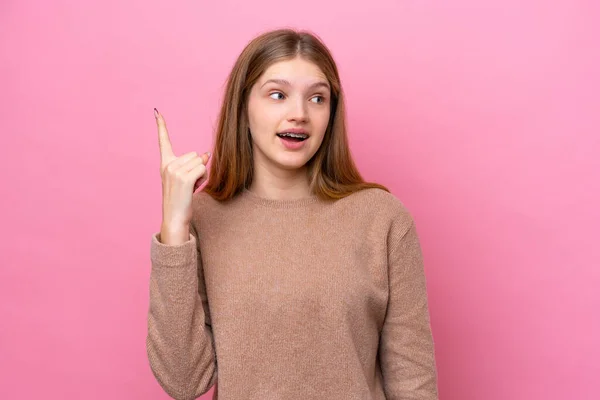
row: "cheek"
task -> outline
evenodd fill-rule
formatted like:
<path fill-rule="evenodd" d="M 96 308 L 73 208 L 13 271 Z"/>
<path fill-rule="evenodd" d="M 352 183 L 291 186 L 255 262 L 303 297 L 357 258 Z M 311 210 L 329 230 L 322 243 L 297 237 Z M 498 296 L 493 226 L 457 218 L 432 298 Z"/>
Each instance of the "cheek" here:
<path fill-rule="evenodd" d="M 317 114 L 314 119 L 315 123 L 318 127 L 320 131 L 324 132 L 326 129 L 329 122 L 330 114 L 331 113 L 327 110 L 328 111 L 322 111 Z"/>
<path fill-rule="evenodd" d="M 256 130 L 258 122 L 256 116 L 257 118 L 258 114 L 256 110 L 256 103 L 251 98 L 248 103 L 247 111 L 248 117 L 248 121 L 250 128 L 253 132 Z"/>
<path fill-rule="evenodd" d="M 265 133 L 272 133 L 272 131 L 276 130 L 281 113 L 275 108 L 262 106 L 257 103 L 248 109 L 249 117 L 250 128 L 256 133 L 260 134 Z"/>

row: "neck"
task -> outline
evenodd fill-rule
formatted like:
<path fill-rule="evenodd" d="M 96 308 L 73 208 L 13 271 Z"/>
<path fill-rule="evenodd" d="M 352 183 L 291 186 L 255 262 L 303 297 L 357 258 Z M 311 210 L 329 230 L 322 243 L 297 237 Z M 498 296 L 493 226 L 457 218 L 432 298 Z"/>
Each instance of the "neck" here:
<path fill-rule="evenodd" d="M 249 190 L 259 196 L 264 198 L 278 200 L 293 200 L 305 198 L 311 196 L 307 174 L 307 168 L 305 167 L 293 170 L 271 170 L 255 165 L 253 180 Z"/>

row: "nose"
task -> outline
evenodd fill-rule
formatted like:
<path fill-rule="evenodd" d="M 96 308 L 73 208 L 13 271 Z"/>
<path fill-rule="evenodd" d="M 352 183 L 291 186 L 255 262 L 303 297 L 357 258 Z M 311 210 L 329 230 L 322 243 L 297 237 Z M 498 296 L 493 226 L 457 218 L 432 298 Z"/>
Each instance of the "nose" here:
<path fill-rule="evenodd" d="M 296 122 L 304 122 L 308 121 L 308 113 L 307 106 L 304 99 L 301 97 L 289 102 L 290 108 L 288 114 L 288 120 Z"/>

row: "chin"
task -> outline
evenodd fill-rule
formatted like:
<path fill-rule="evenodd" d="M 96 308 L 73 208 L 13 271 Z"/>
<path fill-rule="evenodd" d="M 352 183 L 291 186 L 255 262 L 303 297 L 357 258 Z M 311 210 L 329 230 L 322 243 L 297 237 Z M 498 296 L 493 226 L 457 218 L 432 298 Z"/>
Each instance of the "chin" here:
<path fill-rule="evenodd" d="M 286 170 L 291 170 L 300 169 L 306 166 L 308 159 L 306 155 L 300 154 L 296 154 L 292 155 L 286 154 L 287 155 L 282 155 L 274 160 L 277 165 Z"/>
<path fill-rule="evenodd" d="M 301 162 L 297 163 L 278 163 L 278 164 L 282 169 L 286 170 L 290 170 L 290 171 L 294 170 L 298 170 L 303 168 L 306 166 L 306 162 L 300 163 Z"/>

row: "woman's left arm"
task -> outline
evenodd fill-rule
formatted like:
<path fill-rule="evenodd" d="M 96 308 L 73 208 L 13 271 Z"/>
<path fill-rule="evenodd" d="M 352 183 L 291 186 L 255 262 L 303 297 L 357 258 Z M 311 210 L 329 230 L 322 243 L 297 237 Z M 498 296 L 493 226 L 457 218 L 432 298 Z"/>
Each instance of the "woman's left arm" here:
<path fill-rule="evenodd" d="M 381 334 L 379 352 L 386 396 L 387 400 L 438 400 L 437 375 L 433 337 L 431 329 L 425 276 L 421 248 L 413 217 L 405 218 L 409 214 L 402 213 L 403 216 L 393 222 L 388 235 L 389 300 L 384 325 Z"/>

